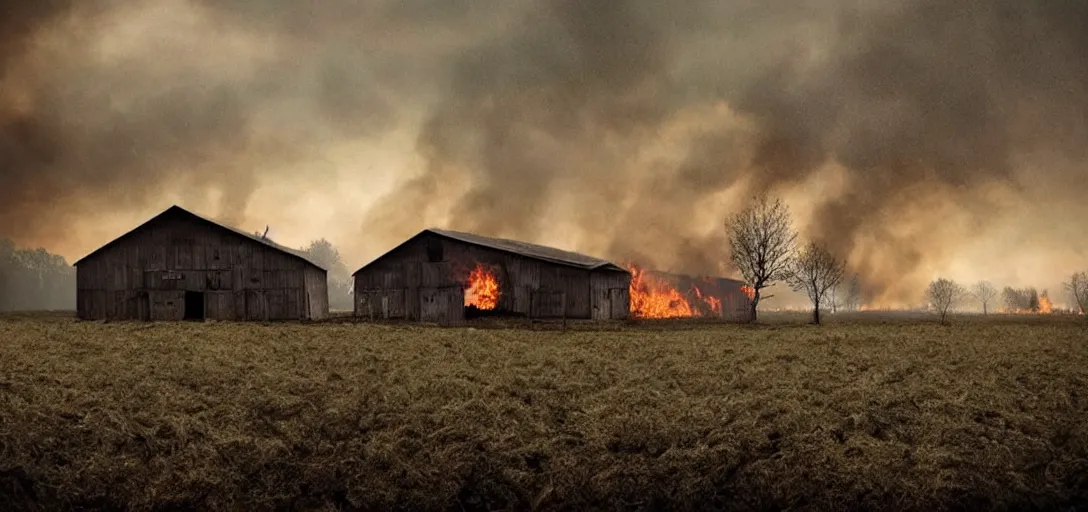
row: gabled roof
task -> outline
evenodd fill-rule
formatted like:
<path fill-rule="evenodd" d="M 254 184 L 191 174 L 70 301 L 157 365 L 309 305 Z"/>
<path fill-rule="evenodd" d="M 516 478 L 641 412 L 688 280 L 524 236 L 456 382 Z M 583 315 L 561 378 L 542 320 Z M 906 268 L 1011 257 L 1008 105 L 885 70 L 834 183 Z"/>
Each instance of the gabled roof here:
<path fill-rule="evenodd" d="M 356 271 L 355 274 L 409 242 L 423 235 L 428 233 L 449 239 L 534 259 L 547 262 L 589 270 L 600 270 L 617 271 L 627 273 L 627 270 L 609 261 L 577 253 L 520 241 L 489 237 L 469 233 L 433 228 L 422 231 Z"/>
<path fill-rule="evenodd" d="M 80 259 L 73 264 L 77 266 L 85 260 L 105 249 L 112 246 L 135 232 L 141 228 L 169 215 L 182 215 L 219 229 L 228 231 L 282 252 L 299 259 L 322 270 L 328 270 L 310 258 L 304 252 L 286 247 L 269 240 L 236 228 L 219 223 L 189 211 L 174 204 L 173 206 L 106 244 Z"/>

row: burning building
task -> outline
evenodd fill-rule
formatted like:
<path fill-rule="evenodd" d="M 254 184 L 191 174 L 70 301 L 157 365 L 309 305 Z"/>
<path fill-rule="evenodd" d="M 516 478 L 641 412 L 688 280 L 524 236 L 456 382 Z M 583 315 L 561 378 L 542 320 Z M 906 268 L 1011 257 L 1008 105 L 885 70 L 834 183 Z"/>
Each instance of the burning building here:
<path fill-rule="evenodd" d="M 632 275 L 630 290 L 631 302 L 631 316 L 638 318 L 654 319 L 663 318 L 717 318 L 734 322 L 748 322 L 751 318 L 750 306 L 754 291 L 747 283 L 733 279 L 705 276 L 697 277 L 647 270 L 634 265 L 629 265 Z"/>
<path fill-rule="evenodd" d="M 462 323 L 468 317 L 487 314 L 527 316 L 535 318 L 626 319 L 629 314 L 629 290 L 631 275 L 626 269 L 605 260 L 544 246 L 447 230 L 426 229 L 360 269 L 354 275 L 355 313 L 358 317 L 377 319 L 402 319 L 449 324 Z"/>
<path fill-rule="evenodd" d="M 320 319 L 328 316 L 327 271 L 307 258 L 305 254 L 276 244 L 261 236 L 255 236 L 204 218 L 177 206 L 173 206 L 76 262 L 77 314 L 83 319 L 162 320 L 204 319 L 233 320 L 267 320 Z"/>

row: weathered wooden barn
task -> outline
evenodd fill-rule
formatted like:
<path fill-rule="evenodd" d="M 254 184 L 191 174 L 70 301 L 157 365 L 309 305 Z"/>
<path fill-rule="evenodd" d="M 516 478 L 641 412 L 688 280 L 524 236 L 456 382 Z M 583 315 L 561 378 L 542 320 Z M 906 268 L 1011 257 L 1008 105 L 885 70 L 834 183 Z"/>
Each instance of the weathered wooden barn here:
<path fill-rule="evenodd" d="M 629 294 L 630 274 L 626 269 L 605 260 L 535 244 L 438 229 L 426 229 L 357 271 L 354 275 L 355 315 L 362 318 L 415 320 L 450 325 L 464 322 L 467 314 L 506 314 L 536 318 L 625 319 L 629 316 Z"/>
<path fill-rule="evenodd" d="M 177 206 L 172 207 L 81 259 L 75 263 L 77 287 L 76 305 L 79 319 L 167 320 L 202 319 L 233 320 L 268 320 L 321 319 L 328 315 L 327 271 L 306 257 L 304 253 L 278 245 L 266 239 L 209 220 Z"/>

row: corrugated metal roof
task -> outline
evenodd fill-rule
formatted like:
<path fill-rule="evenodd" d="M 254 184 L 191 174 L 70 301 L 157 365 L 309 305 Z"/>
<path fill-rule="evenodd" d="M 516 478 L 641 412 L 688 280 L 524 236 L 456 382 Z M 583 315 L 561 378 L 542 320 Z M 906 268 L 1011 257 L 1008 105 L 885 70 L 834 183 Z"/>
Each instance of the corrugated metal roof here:
<path fill-rule="evenodd" d="M 179 206 L 175 205 L 99 248 L 77 261 L 72 265 L 78 265 L 83 261 L 126 237 L 142 227 L 153 222 L 162 217 L 172 213 L 181 213 L 218 228 L 226 230 L 285 253 L 298 258 L 320 269 L 329 270 L 311 259 L 307 253 L 278 244 L 270 240 L 227 225 L 222 224 L 187 210 Z"/>
<path fill-rule="evenodd" d="M 430 228 L 422 231 L 408 240 L 414 239 L 426 233 L 432 233 L 439 236 L 470 244 L 557 264 L 591 270 L 608 270 L 624 272 L 629 272 L 620 266 L 606 260 L 582 254 L 520 241 L 490 237 L 470 233 L 434 228 Z M 396 249 L 396 247 L 359 269 L 357 273 Z"/>

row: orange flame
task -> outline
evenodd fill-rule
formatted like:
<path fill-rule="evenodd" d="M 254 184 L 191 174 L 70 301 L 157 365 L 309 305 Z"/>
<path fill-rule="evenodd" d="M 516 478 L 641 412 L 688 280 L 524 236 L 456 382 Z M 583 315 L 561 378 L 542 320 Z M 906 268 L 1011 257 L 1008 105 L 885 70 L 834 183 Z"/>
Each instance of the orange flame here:
<path fill-rule="evenodd" d="M 1045 291 L 1038 295 L 1038 306 L 1036 310 L 1019 308 L 1005 308 L 1004 311 L 1006 314 L 1021 315 L 1044 314 L 1053 314 L 1053 304 Z"/>
<path fill-rule="evenodd" d="M 633 275 L 629 286 L 630 302 L 630 307 L 632 315 L 639 318 L 675 318 L 696 316 L 688 300 L 678 291 L 667 283 L 659 279 L 646 275 L 644 270 L 630 264 L 629 269 Z"/>
<path fill-rule="evenodd" d="M 481 264 L 477 263 L 474 269 L 469 273 L 464 301 L 466 306 L 474 306 L 481 310 L 494 310 L 497 306 L 500 293 L 498 282 L 494 275 Z"/>
<path fill-rule="evenodd" d="M 700 299 L 704 301 L 711 309 L 714 313 L 719 314 L 722 312 L 722 305 L 721 300 L 715 297 L 711 296 L 704 296 L 702 292 L 698 287 L 693 285 L 693 290 L 696 296 Z"/>
<path fill-rule="evenodd" d="M 1043 314 L 1049 314 L 1052 312 L 1053 304 L 1045 293 L 1039 296 L 1039 309 L 1038 313 Z"/>
<path fill-rule="evenodd" d="M 749 300 L 753 300 L 755 295 L 755 290 L 753 287 L 746 285 L 742 285 L 741 290 L 748 296 Z"/>

